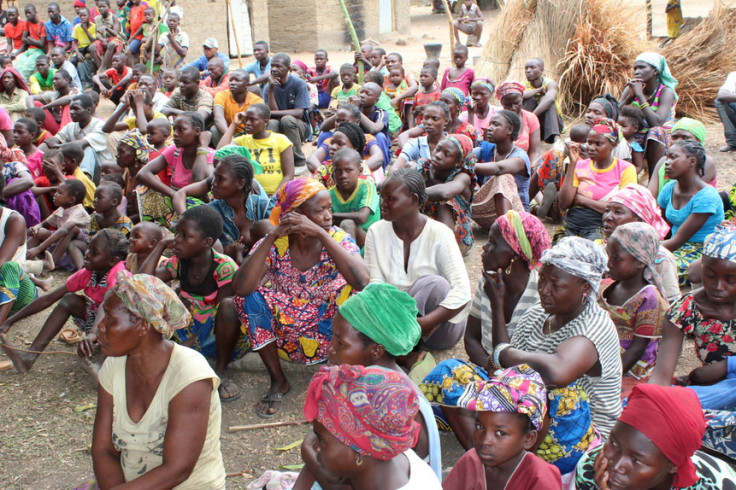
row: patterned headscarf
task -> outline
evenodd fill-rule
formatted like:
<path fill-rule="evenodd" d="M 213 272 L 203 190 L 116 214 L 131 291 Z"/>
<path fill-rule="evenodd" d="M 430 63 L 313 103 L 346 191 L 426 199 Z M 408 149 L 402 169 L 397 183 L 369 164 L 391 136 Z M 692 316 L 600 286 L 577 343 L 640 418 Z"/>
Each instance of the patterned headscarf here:
<path fill-rule="evenodd" d="M 371 283 L 360 292 L 348 298 L 339 308 L 339 312 L 348 323 L 377 343 L 383 345 L 388 353 L 394 356 L 400 356 L 408 354 L 419 342 L 421 335 L 421 329 L 417 321 L 418 312 L 415 300 L 407 293 L 389 284 L 383 283 Z"/>
<path fill-rule="evenodd" d="M 498 86 L 496 91 L 496 95 L 499 101 L 503 99 L 506 96 L 514 93 L 523 94 L 525 89 L 523 85 L 517 81 L 511 80 L 502 83 Z"/>
<path fill-rule="evenodd" d="M 659 237 L 657 231 L 649 224 L 642 222 L 633 222 L 620 225 L 614 231 L 609 240 L 615 240 L 623 247 L 624 251 L 646 266 L 643 276 L 646 281 L 657 287 L 662 295 L 666 297 L 666 291 L 660 277 L 653 267 L 659 251 Z"/>
<path fill-rule="evenodd" d="M 473 411 L 512 413 L 526 415 L 530 420 L 534 429 L 541 430 L 544 424 L 544 418 L 546 411 L 546 402 L 547 392 L 544 382 L 539 374 L 526 364 L 522 364 L 503 370 L 499 375 L 486 380 L 478 380 L 468 385 L 458 401 L 458 406 Z"/>
<path fill-rule="evenodd" d="M 620 131 L 618 123 L 611 119 L 607 118 L 598 118 L 595 122 L 591 130 L 605 137 L 614 145 L 617 145 L 619 140 L 619 131 Z"/>
<path fill-rule="evenodd" d="M 297 208 L 307 200 L 316 194 L 326 189 L 321 183 L 316 180 L 305 178 L 300 178 L 290 181 L 282 187 L 278 194 L 277 201 L 270 215 L 270 221 L 274 226 L 278 226 L 281 217 L 284 215 Z"/>
<path fill-rule="evenodd" d="M 614 97 L 609 94 L 605 94 L 592 100 L 590 104 L 595 103 L 599 104 L 603 107 L 604 111 L 609 119 L 617 120 L 619 116 L 619 110 L 618 101 Z"/>
<path fill-rule="evenodd" d="M 621 204 L 627 208 L 642 220 L 652 226 L 657 232 L 660 240 L 663 240 L 669 232 L 670 227 L 661 215 L 661 210 L 656 201 L 649 190 L 639 184 L 631 183 L 622 188 L 611 197 L 610 202 Z"/>
<path fill-rule="evenodd" d="M 488 78 L 476 78 L 471 84 L 470 88 L 480 86 L 486 88 L 490 93 L 492 96 L 495 90 L 495 86 L 493 82 Z"/>
<path fill-rule="evenodd" d="M 215 151 L 214 159 L 218 161 L 228 156 L 235 155 L 240 156 L 249 161 L 254 170 L 254 175 L 258 175 L 264 172 L 262 165 L 253 159 L 249 150 L 245 147 L 234 144 L 229 144 Z"/>
<path fill-rule="evenodd" d="M 454 97 L 462 108 L 467 106 L 470 102 L 470 98 L 466 96 L 463 91 L 456 87 L 448 87 L 442 91 L 443 95 L 445 93 Z"/>
<path fill-rule="evenodd" d="M 467 136 L 462 134 L 451 134 L 445 137 L 449 140 L 460 150 L 462 161 L 466 163 L 473 159 L 474 159 L 473 147 L 473 143 L 471 139 Z"/>
<path fill-rule="evenodd" d="M 713 233 L 707 237 L 704 244 L 703 255 L 736 263 L 736 227 L 728 221 L 716 226 Z"/>
<path fill-rule="evenodd" d="M 688 388 L 676 386 L 663 387 L 653 384 L 641 384 L 634 387 L 629 397 L 627 405 L 619 417 L 619 421 L 631 426 L 646 436 L 678 470 L 673 481 L 673 487 L 678 488 L 690 487 L 698 481 L 696 468 L 691 458 L 701 446 L 706 427 L 706 423 L 700 403 L 695 392 Z"/>
<path fill-rule="evenodd" d="M 674 99 L 676 102 L 679 98 L 675 90 L 679 83 L 672 75 L 669 69 L 666 59 L 660 54 L 652 52 L 645 52 L 638 56 L 635 61 L 642 61 L 652 66 L 658 70 L 658 78 L 661 83 L 673 91 Z"/>
<path fill-rule="evenodd" d="M 137 128 L 126 132 L 120 140 L 120 142 L 133 148 L 136 152 L 136 159 L 144 163 L 148 162 L 149 155 L 153 150 L 145 138 Z"/>
<path fill-rule="evenodd" d="M 689 118 L 684 117 L 675 122 L 671 130 L 673 132 L 677 130 L 684 130 L 689 132 L 702 144 L 700 145 L 705 145 L 706 139 L 706 129 L 704 125 L 699 121 Z"/>
<path fill-rule="evenodd" d="M 542 264 L 554 266 L 570 274 L 583 279 L 589 283 L 592 289 L 591 294 L 596 298 L 602 276 L 607 270 L 607 256 L 603 248 L 595 242 L 579 237 L 564 237 L 553 247 L 544 251 L 540 260 Z"/>
<path fill-rule="evenodd" d="M 403 374 L 376 366 L 369 367 L 344 365 L 325 366 L 312 378 L 307 392 L 303 413 L 308 421 L 318 420 L 333 435 L 344 444 L 362 455 L 368 456 L 387 462 L 416 444 L 421 426 L 414 420 L 419 408 L 416 391 L 411 387 L 411 382 Z"/>
<path fill-rule="evenodd" d="M 131 313 L 151 324 L 153 328 L 167 338 L 171 338 L 175 330 L 187 327 L 191 321 L 190 313 L 172 289 L 157 277 L 146 274 L 137 274 L 130 276 L 121 271 L 116 277 L 117 281 L 112 290 Z"/>
<path fill-rule="evenodd" d="M 549 236 L 542 222 L 535 216 L 527 212 L 519 212 L 511 210 L 505 214 L 497 218 L 496 223 L 504 239 L 512 249 L 516 253 L 522 257 L 530 269 L 536 267 L 544 251 L 550 248 L 551 244 Z"/>

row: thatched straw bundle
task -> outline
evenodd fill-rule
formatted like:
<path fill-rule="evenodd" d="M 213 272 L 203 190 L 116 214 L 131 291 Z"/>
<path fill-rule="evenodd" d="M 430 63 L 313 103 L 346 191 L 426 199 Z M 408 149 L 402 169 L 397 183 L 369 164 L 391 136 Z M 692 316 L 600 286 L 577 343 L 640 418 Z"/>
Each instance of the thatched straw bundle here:
<path fill-rule="evenodd" d="M 686 116 L 705 121 L 718 121 L 717 114 L 713 104 L 713 99 L 729 72 L 736 71 L 736 58 L 733 53 L 736 42 L 736 9 L 728 8 L 721 2 L 717 2 L 709 16 L 691 31 L 685 34 L 661 50 L 661 54 L 667 59 L 671 72 L 680 82 L 676 90 L 679 97 L 677 108 L 678 115 Z"/>

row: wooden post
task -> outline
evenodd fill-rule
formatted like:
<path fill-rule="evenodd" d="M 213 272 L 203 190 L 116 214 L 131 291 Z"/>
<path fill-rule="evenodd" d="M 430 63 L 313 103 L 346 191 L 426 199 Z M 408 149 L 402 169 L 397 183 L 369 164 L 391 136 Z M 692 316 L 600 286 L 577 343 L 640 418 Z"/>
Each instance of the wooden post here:
<path fill-rule="evenodd" d="M 340 4 L 344 18 L 350 34 L 351 38 L 353 42 L 353 46 L 356 52 L 361 51 L 360 41 L 358 37 L 351 19 L 344 0 L 338 0 Z M 364 71 L 363 62 L 358 62 L 358 81 L 359 85 L 363 85 Z"/>
<path fill-rule="evenodd" d="M 454 26 L 452 14 L 449 4 L 447 0 L 442 0 L 446 14 L 448 19 L 450 39 L 450 58 L 451 60 L 454 52 L 455 39 L 454 34 Z"/>
<path fill-rule="evenodd" d="M 235 41 L 238 57 L 239 68 L 243 68 L 242 57 L 242 53 L 240 48 L 239 41 L 237 34 L 236 26 L 234 18 L 232 9 L 231 0 L 227 0 L 228 13 L 233 34 Z"/>
<path fill-rule="evenodd" d="M 647 38 L 652 40 L 653 34 L 653 17 L 652 0 L 645 0 L 647 24 L 646 23 Z"/>
<path fill-rule="evenodd" d="M 171 5 L 171 1 L 168 1 L 165 6 L 165 9 L 162 14 L 157 20 L 151 32 L 152 38 L 151 52 L 151 56 L 149 64 L 149 73 L 153 74 L 155 63 L 155 49 L 157 45 L 158 39 L 158 33 L 159 27 L 163 19 L 168 13 Z"/>

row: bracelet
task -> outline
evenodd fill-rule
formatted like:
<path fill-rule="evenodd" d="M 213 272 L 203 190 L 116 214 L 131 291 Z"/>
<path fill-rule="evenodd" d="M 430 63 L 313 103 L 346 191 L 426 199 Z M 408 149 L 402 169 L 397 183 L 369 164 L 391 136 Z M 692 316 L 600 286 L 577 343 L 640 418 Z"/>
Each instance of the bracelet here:
<path fill-rule="evenodd" d="M 643 110 L 647 108 L 651 107 L 649 103 L 647 102 L 643 103 L 645 104 L 640 104 L 639 107 L 640 110 Z"/>
<path fill-rule="evenodd" d="M 500 343 L 495 347 L 493 351 L 492 362 L 493 366 L 497 369 L 502 369 L 503 367 L 500 362 L 500 356 L 504 350 L 511 347 L 511 344 L 507 343 Z"/>
<path fill-rule="evenodd" d="M 197 156 L 201 155 L 205 155 L 205 156 L 209 155 L 209 153 L 208 148 L 202 147 L 198 147 L 197 152 Z"/>

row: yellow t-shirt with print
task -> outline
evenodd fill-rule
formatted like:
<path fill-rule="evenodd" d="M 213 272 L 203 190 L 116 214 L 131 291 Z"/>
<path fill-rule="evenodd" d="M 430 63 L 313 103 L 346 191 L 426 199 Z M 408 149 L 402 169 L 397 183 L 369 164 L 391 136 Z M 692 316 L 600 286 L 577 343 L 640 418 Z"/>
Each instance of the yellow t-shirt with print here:
<path fill-rule="evenodd" d="M 281 164 L 281 153 L 288 148 L 293 146 L 290 140 L 284 135 L 279 133 L 271 132 L 267 138 L 260 139 L 256 139 L 250 134 L 241 136 L 234 138 L 232 142 L 237 145 L 248 148 L 252 156 L 263 167 L 264 173 L 255 176 L 255 178 L 263 188 L 267 194 L 272 195 L 277 189 L 283 178 L 283 172 Z"/>

